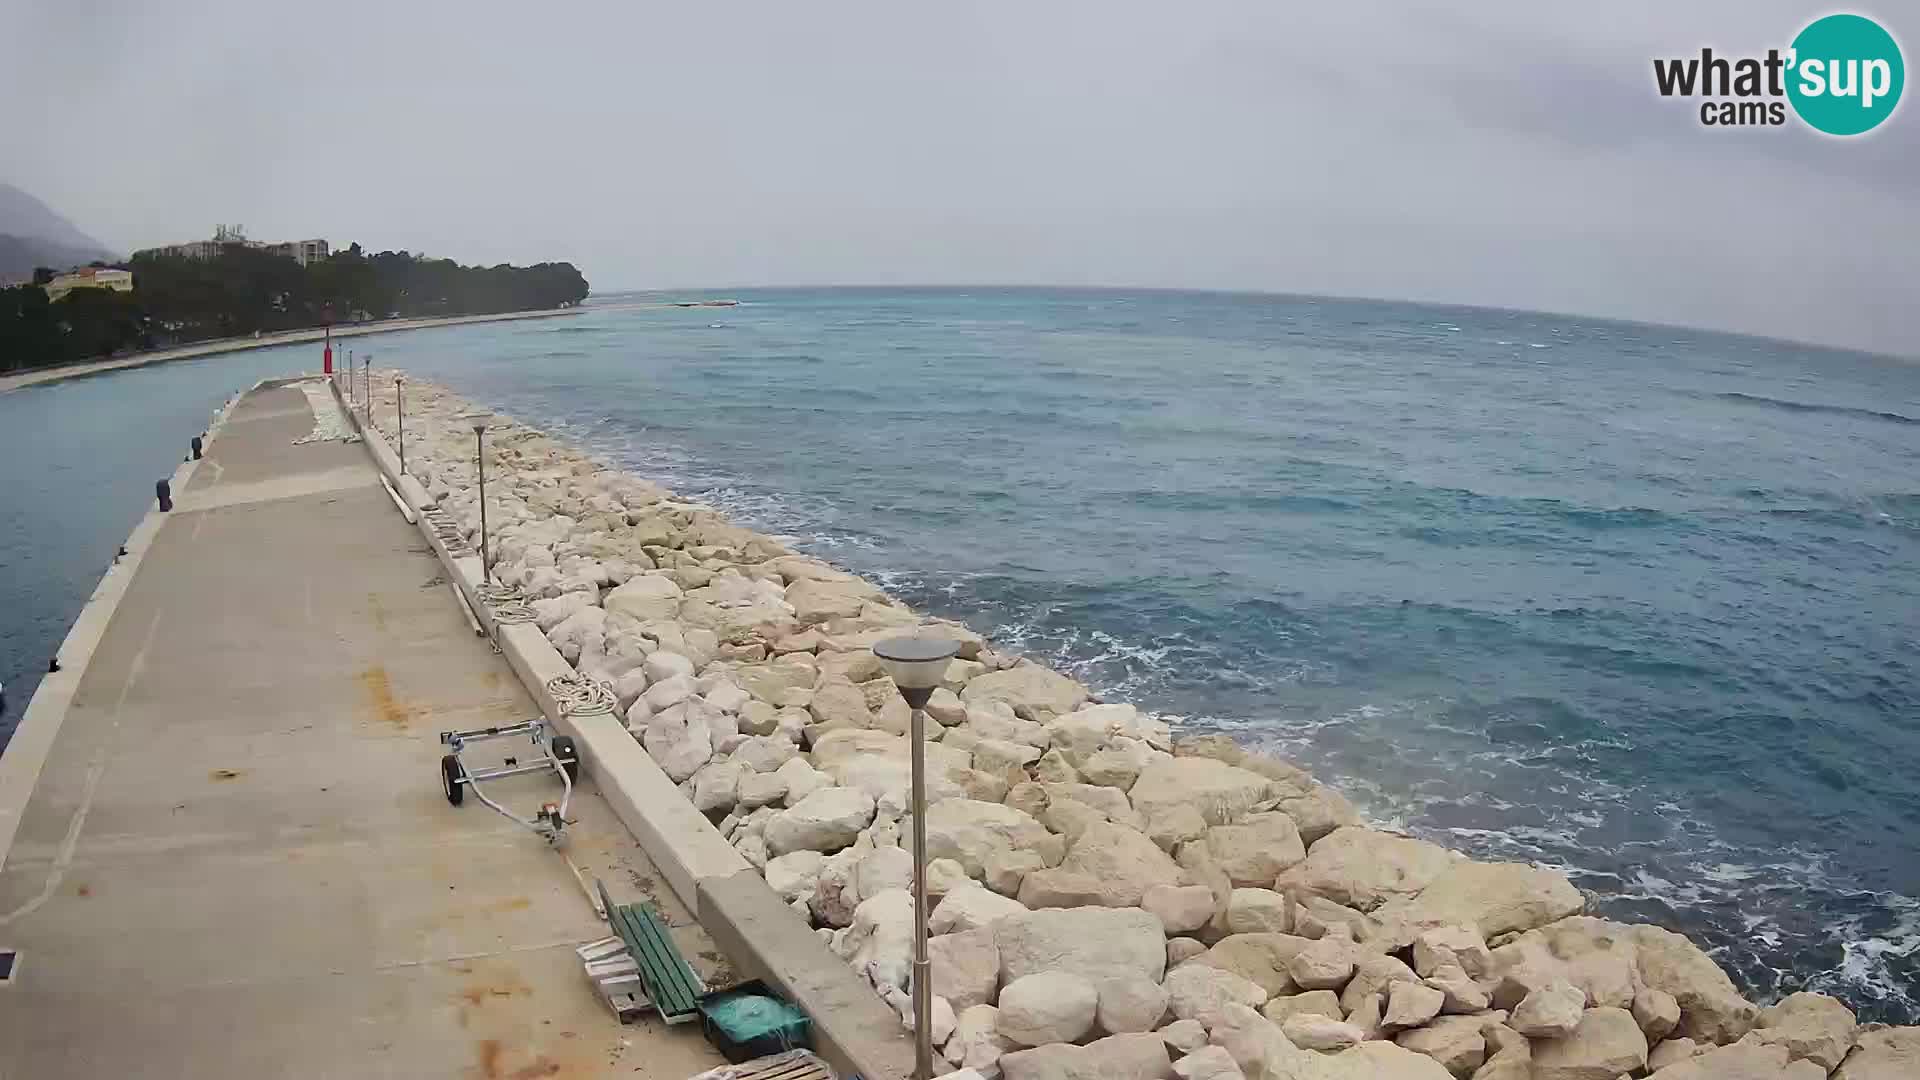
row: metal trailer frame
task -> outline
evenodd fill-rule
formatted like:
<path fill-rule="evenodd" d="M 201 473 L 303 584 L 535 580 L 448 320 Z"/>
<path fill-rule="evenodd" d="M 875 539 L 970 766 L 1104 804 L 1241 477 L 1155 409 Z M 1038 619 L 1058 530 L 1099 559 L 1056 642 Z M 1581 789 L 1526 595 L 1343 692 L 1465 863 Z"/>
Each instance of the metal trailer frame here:
<path fill-rule="evenodd" d="M 566 817 L 579 768 L 578 754 L 571 737 L 553 735 L 545 718 L 537 718 L 514 724 L 481 729 L 441 731 L 438 740 L 450 750 L 441 760 L 442 790 L 451 805 L 459 806 L 468 788 L 490 809 L 534 832 L 556 848 L 565 842 Z M 564 787 L 559 803 L 547 802 L 529 819 L 512 813 L 486 793 L 479 782 L 545 771 L 557 773 Z M 525 735 L 537 753 L 523 764 L 518 757 L 506 757 L 502 767 L 468 770 L 460 756 L 467 743 Z"/>

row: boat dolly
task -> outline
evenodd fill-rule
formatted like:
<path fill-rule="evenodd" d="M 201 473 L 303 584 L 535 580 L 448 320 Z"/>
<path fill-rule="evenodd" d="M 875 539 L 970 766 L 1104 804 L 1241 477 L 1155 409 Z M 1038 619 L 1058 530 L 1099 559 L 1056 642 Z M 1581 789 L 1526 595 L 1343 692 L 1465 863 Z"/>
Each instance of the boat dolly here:
<path fill-rule="evenodd" d="M 555 847 L 564 843 L 567 811 L 580 768 L 577 750 L 571 737 L 553 735 L 544 717 L 514 724 L 473 730 L 440 731 L 439 739 L 450 751 L 441 760 L 442 789 L 450 805 L 460 806 L 468 789 L 489 808 L 531 830 Z M 480 782 L 549 770 L 558 774 L 564 788 L 559 803 L 545 802 L 531 818 L 518 817 L 483 791 Z M 468 770 L 460 758 L 466 743 L 527 735 L 536 752 L 525 760 L 508 755 L 500 767 Z"/>

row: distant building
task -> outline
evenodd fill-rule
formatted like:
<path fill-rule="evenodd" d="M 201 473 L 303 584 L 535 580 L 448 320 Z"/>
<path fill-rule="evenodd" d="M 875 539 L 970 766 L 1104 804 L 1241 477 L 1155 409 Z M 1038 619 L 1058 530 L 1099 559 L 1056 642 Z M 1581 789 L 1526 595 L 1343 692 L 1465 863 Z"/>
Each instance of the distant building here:
<path fill-rule="evenodd" d="M 313 262 L 326 259 L 330 253 L 329 243 L 323 239 L 309 239 L 270 244 L 248 240 L 241 226 L 219 225 L 212 239 L 145 249 L 134 254 L 199 259 L 215 258 L 226 246 L 236 244 L 292 258 L 303 267 Z"/>
<path fill-rule="evenodd" d="M 310 239 L 263 245 L 264 249 L 272 253 L 290 257 L 304 267 L 313 262 L 325 260 L 330 254 L 328 241 L 322 239 Z"/>
<path fill-rule="evenodd" d="M 103 288 L 117 291 L 130 292 L 134 290 L 134 279 L 130 271 L 120 269 L 85 267 L 54 276 L 44 287 L 50 302 L 59 300 L 75 289 L 86 288 Z"/>

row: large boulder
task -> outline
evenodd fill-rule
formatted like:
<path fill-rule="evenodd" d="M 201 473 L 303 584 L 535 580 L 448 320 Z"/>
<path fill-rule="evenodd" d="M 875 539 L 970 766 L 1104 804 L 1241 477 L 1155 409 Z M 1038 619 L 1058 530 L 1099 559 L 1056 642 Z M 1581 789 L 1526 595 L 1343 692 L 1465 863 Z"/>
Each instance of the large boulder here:
<path fill-rule="evenodd" d="M 1160 984 L 1143 976 L 1128 976 L 1107 979 L 1099 985 L 1098 1027 L 1108 1034 L 1154 1031 L 1166 1015 L 1168 1004 L 1167 992 Z"/>
<path fill-rule="evenodd" d="M 1533 1080 L 1612 1080 L 1624 1074 L 1637 1074 L 1647 1063 L 1648 1048 L 1645 1037 L 1629 1012 L 1621 1008 L 1606 1007 L 1587 1010 L 1573 1032 L 1565 1037 L 1538 1041 L 1533 1044 Z"/>
<path fill-rule="evenodd" d="M 1290 978 L 1289 965 L 1296 955 L 1313 944 L 1312 940 L 1279 933 L 1248 933 L 1231 935 L 1222 939 L 1194 961 L 1225 970 L 1256 983 L 1269 995 L 1291 994 L 1298 988 Z"/>
<path fill-rule="evenodd" d="M 797 690 L 810 690 L 816 685 L 817 671 L 813 665 L 792 657 L 782 657 L 766 663 L 742 665 L 732 672 L 737 683 L 757 700 L 769 705 L 778 706 L 789 692 Z"/>
<path fill-rule="evenodd" d="M 770 859 L 762 870 L 767 886 L 789 903 L 810 898 L 814 895 L 816 884 L 827 857 L 819 852 L 805 849 L 793 851 Z"/>
<path fill-rule="evenodd" d="M 969 875 L 977 878 L 984 876 L 986 860 L 996 852 L 1032 847 L 1045 841 L 1048 830 L 1029 815 L 1006 805 L 962 798 L 949 798 L 933 804 L 926 813 L 927 857 L 953 859 L 965 867 Z"/>
<path fill-rule="evenodd" d="M 1091 1030 L 1095 1022 L 1098 1004 L 1098 990 L 1094 985 L 1078 975 L 1062 971 L 1041 971 L 1012 980 L 1001 990 L 998 1002 L 1000 1034 L 1026 1046 L 1075 1042 Z"/>
<path fill-rule="evenodd" d="M 1426 888 L 1461 857 L 1429 842 L 1359 827 L 1337 828 L 1314 844 L 1303 861 L 1279 875 L 1275 888 L 1283 892 L 1298 892 L 1320 896 L 1362 911 L 1370 911 L 1389 899 L 1414 896 Z"/>
<path fill-rule="evenodd" d="M 857 971 L 864 972 L 877 988 L 888 987 L 904 988 L 910 978 L 914 935 L 913 904 L 911 894 L 902 888 L 883 892 L 862 901 L 854 910 L 851 923 L 844 936 L 837 938 L 839 954 Z"/>
<path fill-rule="evenodd" d="M 1404 1048 L 1431 1057 L 1457 1077 L 1468 1077 L 1486 1061 L 1487 1044 L 1483 1029 L 1487 1021 L 1479 1016 L 1448 1016 L 1439 1018 L 1427 1026 L 1402 1032 L 1395 1036 L 1395 1042 Z"/>
<path fill-rule="evenodd" d="M 1171 1075 L 1172 1067 L 1165 1044 L 1155 1033 L 1129 1033 L 1109 1036 L 1082 1046 L 1055 1044 L 1007 1054 L 999 1060 L 1004 1080 L 1164 1080 Z"/>
<path fill-rule="evenodd" d="M 928 947 L 933 993 L 948 1000 L 955 1010 L 963 1011 L 975 1005 L 995 1003 L 997 995 L 1000 960 L 993 929 L 989 926 L 967 931 L 936 936 L 929 939 Z"/>
<path fill-rule="evenodd" d="M 1311 1064 L 1306 1071 L 1293 1074 L 1303 1079 L 1320 1080 L 1451 1080 L 1451 1074 L 1434 1059 L 1389 1042 L 1375 1040 L 1366 1042 L 1336 1054 L 1324 1062 Z"/>
<path fill-rule="evenodd" d="M 1512 1009 L 1529 993 L 1554 982 L 1566 982 L 1582 991 L 1588 1004 L 1632 1008 L 1640 981 L 1636 972 L 1637 948 L 1633 927 L 1593 917 L 1577 916 L 1560 920 L 1524 934 L 1490 953 L 1488 973 L 1498 980 L 1493 1000 L 1497 1008 Z M 1416 940 L 1416 960 L 1421 947 Z M 1421 937 L 1428 940 L 1435 931 Z"/>
<path fill-rule="evenodd" d="M 1885 1027 L 1874 1025 L 1863 1029 L 1858 1033 L 1855 1048 L 1832 1075 L 1832 1080 L 1906 1080 L 1920 1075 L 1920 1027 Z"/>
<path fill-rule="evenodd" d="M 1196 845 L 1238 887 L 1270 888 L 1284 871 L 1306 859 L 1307 853 L 1294 822 L 1286 814 L 1270 812 L 1249 815 L 1237 824 L 1210 826 L 1203 838 L 1181 848 L 1181 861 L 1189 866 L 1198 855 Z"/>
<path fill-rule="evenodd" d="M 1582 911 L 1585 900 L 1564 874 L 1552 869 L 1516 863 L 1485 863 L 1462 860 L 1451 863 L 1413 899 L 1395 902 L 1375 912 L 1388 945 L 1397 948 L 1411 943 L 1420 933 L 1433 928 L 1452 925 L 1470 925 L 1487 938 L 1530 930 Z"/>
<path fill-rule="evenodd" d="M 1210 1030 L 1220 1023 L 1225 1005 L 1236 1004 L 1257 1009 L 1269 997 L 1261 986 L 1230 972 L 1205 964 L 1187 963 L 1166 974 L 1164 985 L 1170 1010 L 1178 1019 L 1195 1019 Z"/>
<path fill-rule="evenodd" d="M 851 844 L 874 818 L 874 800 L 864 792 L 853 788 L 826 788 L 817 791 L 775 815 L 765 826 L 765 836 L 770 853 L 780 855 L 799 850 L 834 852 Z"/>
<path fill-rule="evenodd" d="M 646 574 L 630 579 L 624 584 L 610 591 L 602 598 L 601 605 L 608 613 L 624 616 L 640 623 L 674 619 L 678 613 L 683 597 L 683 590 L 665 575 Z"/>
<path fill-rule="evenodd" d="M 1151 822 L 1178 805 L 1191 805 L 1211 825 L 1229 824 L 1243 817 L 1268 795 L 1272 783 L 1263 776 L 1213 759 L 1188 757 L 1156 760 L 1145 767 L 1128 793 L 1134 810 Z"/>
<path fill-rule="evenodd" d="M 1216 912 L 1216 900 L 1211 889 L 1204 885 L 1157 885 L 1144 890 L 1139 906 L 1158 917 L 1169 935 L 1185 934 L 1197 930 L 1206 925 Z"/>
<path fill-rule="evenodd" d="M 1681 1020 L 1674 1033 L 1703 1043 L 1724 1044 L 1737 1040 L 1751 1028 L 1759 1010 L 1741 996 L 1727 975 L 1702 951 L 1681 935 L 1654 926 L 1635 926 L 1636 966 L 1642 985 L 1669 993 L 1681 1008 Z"/>
<path fill-rule="evenodd" d="M 1714 1048 L 1684 1060 L 1668 1064 L 1653 1074 L 1656 1080 L 1781 1080 L 1789 1059 L 1786 1047 L 1761 1043 L 1757 1039 L 1744 1038 L 1733 1044 Z M 1834 1074 L 1838 1080 L 1862 1080 L 1847 1075 L 1847 1069 L 1843 1068 Z M 1885 1080 L 1891 1080 L 1896 1075 L 1902 1080 L 1909 1080 L 1911 1073 L 1888 1074 Z M 1876 1076 L 1871 1080 L 1884 1080 Z"/>
<path fill-rule="evenodd" d="M 1146 912 L 1127 908 L 1089 908 L 1085 909 L 1049 909 L 1011 915 L 994 923 L 1003 983 L 1040 971 L 1059 970 L 1079 975 L 1096 985 L 1112 977 L 1140 976 L 1159 982 L 1165 970 L 1165 938 L 1158 919 Z"/>
<path fill-rule="evenodd" d="M 1078 683 L 1039 665 L 1022 664 L 1012 668 L 978 675 L 967 683 L 959 694 L 964 704 L 973 705 L 996 701 L 1006 702 L 1020 718 L 1040 722 L 1072 712 L 1088 700 L 1088 691 Z"/>
<path fill-rule="evenodd" d="M 1098 884 L 1101 905 L 1112 907 L 1138 907 L 1147 889 L 1178 884 L 1182 875 L 1180 867 L 1146 836 L 1136 830 L 1104 821 L 1088 824 L 1069 850 L 1058 870 L 1086 875 Z M 1027 877 L 1030 881 L 1048 871 L 1037 871 Z"/>
<path fill-rule="evenodd" d="M 1017 901 L 977 886 L 959 888 L 947 894 L 929 914 L 930 932 L 936 934 L 950 934 L 990 927 L 1003 918 L 1026 913 L 1027 909 Z"/>
<path fill-rule="evenodd" d="M 999 1061 L 1005 1054 L 1018 1049 L 1018 1044 L 998 1033 L 998 1009 L 990 1005 L 976 1005 L 958 1011 L 955 1027 L 943 1050 L 948 1061 L 961 1069 L 971 1069 L 984 1078 L 1000 1077 Z"/>
<path fill-rule="evenodd" d="M 1528 993 L 1512 1011 L 1510 1024 L 1519 1033 L 1532 1038 L 1557 1039 L 1570 1035 L 1581 1023 L 1587 1000 L 1585 994 L 1577 987 L 1563 980 L 1557 979 Z"/>
<path fill-rule="evenodd" d="M 1753 1034 L 1760 1042 L 1785 1046 L 1793 1060 L 1812 1060 L 1830 1072 L 1839 1065 L 1853 1045 L 1856 1017 L 1846 1006 L 1832 997 L 1818 993 L 1800 992 L 1791 995 L 1774 1005 L 1761 1010 Z"/>

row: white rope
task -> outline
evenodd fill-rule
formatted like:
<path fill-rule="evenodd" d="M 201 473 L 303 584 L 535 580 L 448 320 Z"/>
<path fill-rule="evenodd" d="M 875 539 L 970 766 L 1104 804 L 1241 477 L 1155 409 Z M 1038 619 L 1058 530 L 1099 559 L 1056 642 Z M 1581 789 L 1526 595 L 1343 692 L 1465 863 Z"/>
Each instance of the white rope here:
<path fill-rule="evenodd" d="M 532 622 L 536 620 L 529 599 L 519 587 L 488 583 L 480 585 L 477 591 L 482 602 L 489 608 L 495 622 L 503 624 Z"/>
<path fill-rule="evenodd" d="M 574 673 L 554 677 L 545 684 L 548 692 L 555 700 L 562 715 L 600 715 L 615 712 L 618 702 L 613 690 L 603 682 Z"/>

